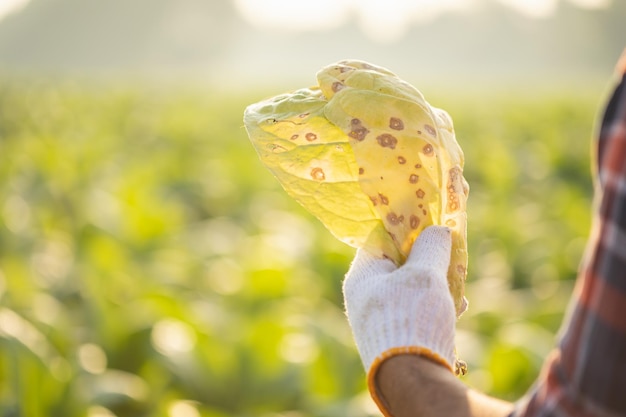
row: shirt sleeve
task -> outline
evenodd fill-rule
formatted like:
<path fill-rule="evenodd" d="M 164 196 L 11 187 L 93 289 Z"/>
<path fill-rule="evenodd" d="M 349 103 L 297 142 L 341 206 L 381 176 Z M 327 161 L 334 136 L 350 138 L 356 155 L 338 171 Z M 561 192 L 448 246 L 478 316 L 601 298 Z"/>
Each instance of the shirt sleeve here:
<path fill-rule="evenodd" d="M 595 193 L 593 226 L 559 343 L 546 360 L 540 376 L 528 394 L 518 402 L 512 416 L 518 417 L 543 416 L 575 417 L 582 416 L 604 416 L 609 417 L 626 415 L 626 50 L 618 66 L 619 81 L 607 105 L 600 125 L 594 158 L 595 166 Z"/>

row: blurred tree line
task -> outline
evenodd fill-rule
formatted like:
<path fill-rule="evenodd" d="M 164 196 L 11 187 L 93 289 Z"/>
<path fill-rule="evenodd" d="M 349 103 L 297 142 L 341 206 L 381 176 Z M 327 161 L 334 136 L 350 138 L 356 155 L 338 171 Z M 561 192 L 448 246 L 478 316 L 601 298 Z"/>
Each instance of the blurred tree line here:
<path fill-rule="evenodd" d="M 451 80 L 478 77 L 488 80 L 508 74 L 509 79 L 534 77 L 536 81 L 547 74 L 558 79 L 592 75 L 604 77 L 623 49 L 626 30 L 623 19 L 626 14 L 626 2 L 613 0 L 606 9 L 587 9 L 567 0 L 559 0 L 555 14 L 542 18 L 530 18 L 505 5 L 499 0 L 476 0 L 474 6 L 463 12 L 443 14 L 435 19 L 413 24 L 403 38 L 391 44 L 375 42 L 363 29 L 356 12 L 342 25 L 331 30 L 295 32 L 257 27 L 240 16 L 235 1 L 173 0 L 110 0 L 105 2 L 73 0 L 30 0 L 24 8 L 0 21 L 0 64 L 5 72 L 48 74 L 66 73 L 127 76 L 133 74 L 180 79 L 186 77 L 227 84 L 231 87 L 272 82 L 285 86 L 286 80 L 298 83 L 314 69 L 340 58 L 359 58 L 384 64 L 403 76 L 427 75 Z M 278 16 L 283 12 L 279 7 L 268 4 Z"/>

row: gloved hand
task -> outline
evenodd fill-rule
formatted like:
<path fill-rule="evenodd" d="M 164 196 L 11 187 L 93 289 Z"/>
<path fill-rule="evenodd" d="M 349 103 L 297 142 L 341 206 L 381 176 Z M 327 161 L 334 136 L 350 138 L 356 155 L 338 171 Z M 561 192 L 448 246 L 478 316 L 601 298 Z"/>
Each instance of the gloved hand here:
<path fill-rule="evenodd" d="M 451 234 L 448 228 L 441 226 L 430 226 L 419 235 L 405 264 L 398 268 L 391 261 L 377 258 L 359 249 L 344 281 L 344 299 L 348 318 L 359 352 L 367 373 L 370 392 L 376 401 L 375 378 L 376 371 L 385 359 L 401 354 L 415 354 L 427 357 L 453 371 L 455 363 L 454 335 L 456 318 L 454 305 L 448 286 L 446 277 L 451 255 Z"/>

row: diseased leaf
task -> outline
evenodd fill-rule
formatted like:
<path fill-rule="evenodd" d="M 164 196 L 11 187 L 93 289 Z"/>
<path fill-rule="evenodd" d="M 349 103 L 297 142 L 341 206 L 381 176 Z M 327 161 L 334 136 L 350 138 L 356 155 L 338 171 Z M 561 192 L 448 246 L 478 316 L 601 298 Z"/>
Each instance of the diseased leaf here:
<path fill-rule="evenodd" d="M 463 295 L 467 264 L 466 221 L 466 204 L 469 188 L 462 174 L 464 161 L 462 151 L 455 138 L 452 120 L 446 112 L 429 105 L 419 91 L 386 69 L 360 61 L 342 61 L 324 68 L 317 74 L 318 86 L 280 95 L 250 106 L 245 110 L 244 121 L 249 135 L 262 161 L 278 179 L 286 191 L 316 217 L 340 240 L 354 247 L 362 248 L 377 256 L 389 258 L 399 265 L 404 262 L 415 239 L 429 225 L 447 225 L 453 232 L 452 256 L 448 277 L 450 289 L 459 316 L 467 306 Z"/>

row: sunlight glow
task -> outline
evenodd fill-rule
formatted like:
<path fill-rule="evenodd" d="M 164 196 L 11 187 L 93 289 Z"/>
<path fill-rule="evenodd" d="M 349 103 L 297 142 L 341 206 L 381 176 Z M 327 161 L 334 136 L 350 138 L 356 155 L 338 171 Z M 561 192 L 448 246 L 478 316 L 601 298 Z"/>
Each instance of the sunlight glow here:
<path fill-rule="evenodd" d="M 387 43 L 402 39 L 412 24 L 429 21 L 449 11 L 463 12 L 484 4 L 487 0 L 320 0 L 313 2 L 298 0 L 235 0 L 235 5 L 245 20 L 258 27 L 271 30 L 304 31 L 327 30 L 342 26 L 354 18 L 367 36 L 375 41 Z M 611 0 L 498 0 L 503 4 L 522 14 L 532 18 L 545 18 L 550 16 L 557 10 L 559 3 L 567 1 L 576 6 L 587 9 L 597 9 L 609 7 Z"/>
<path fill-rule="evenodd" d="M 152 343 L 156 350 L 166 356 L 174 355 L 191 351 L 194 347 L 196 343 L 196 337 L 192 328 L 185 323 L 174 319 L 164 319 L 155 324 L 152 331 Z"/>
<path fill-rule="evenodd" d="M 543 18 L 550 16 L 557 10 L 558 0 L 499 0 L 504 4 L 521 13 L 530 17 Z"/>
<path fill-rule="evenodd" d="M 568 0 L 573 4 L 577 6 L 582 8 L 593 9 L 600 9 L 610 7 L 612 0 Z"/>
<path fill-rule="evenodd" d="M 0 20 L 9 15 L 20 10 L 28 4 L 30 0 L 0 0 Z"/>
<path fill-rule="evenodd" d="M 288 362 L 299 364 L 304 364 L 312 362 L 319 355 L 319 348 L 315 340 L 311 335 L 304 333 L 289 333 L 283 337 L 280 346 L 280 355 Z"/>
<path fill-rule="evenodd" d="M 102 348 L 96 344 L 88 343 L 80 346 L 77 352 L 78 360 L 82 368 L 86 371 L 92 374 L 101 374 L 107 370 L 107 359 L 106 354 Z"/>
<path fill-rule="evenodd" d="M 180 400 L 175 400 L 168 408 L 168 413 L 169 417 L 201 417 L 200 413 L 192 401 Z"/>
<path fill-rule="evenodd" d="M 427 22 L 448 11 L 460 11 L 470 8 L 476 0 L 387 0 L 382 2 L 377 0 L 361 0 L 351 4 L 357 16 L 362 30 L 372 39 L 382 42 L 391 42 L 403 38 L 413 22 Z"/>
<path fill-rule="evenodd" d="M 384 42 L 394 41 L 402 37 L 413 22 L 427 21 L 434 18 L 447 11 L 467 9 L 478 0 L 386 0 L 382 2 L 378 0 L 318 0 L 314 2 L 287 0 L 235 0 L 235 4 L 243 17 L 252 24 L 264 29 L 299 31 L 324 30 L 336 28 L 348 22 L 351 18 L 355 17 L 359 25 L 367 36 L 377 41 Z"/>
<path fill-rule="evenodd" d="M 251 23 L 263 28 L 272 28 L 299 31 L 332 29 L 341 25 L 347 20 L 350 7 L 349 0 L 322 0 L 310 1 L 276 0 L 235 0 L 236 6 L 244 18 Z"/>

